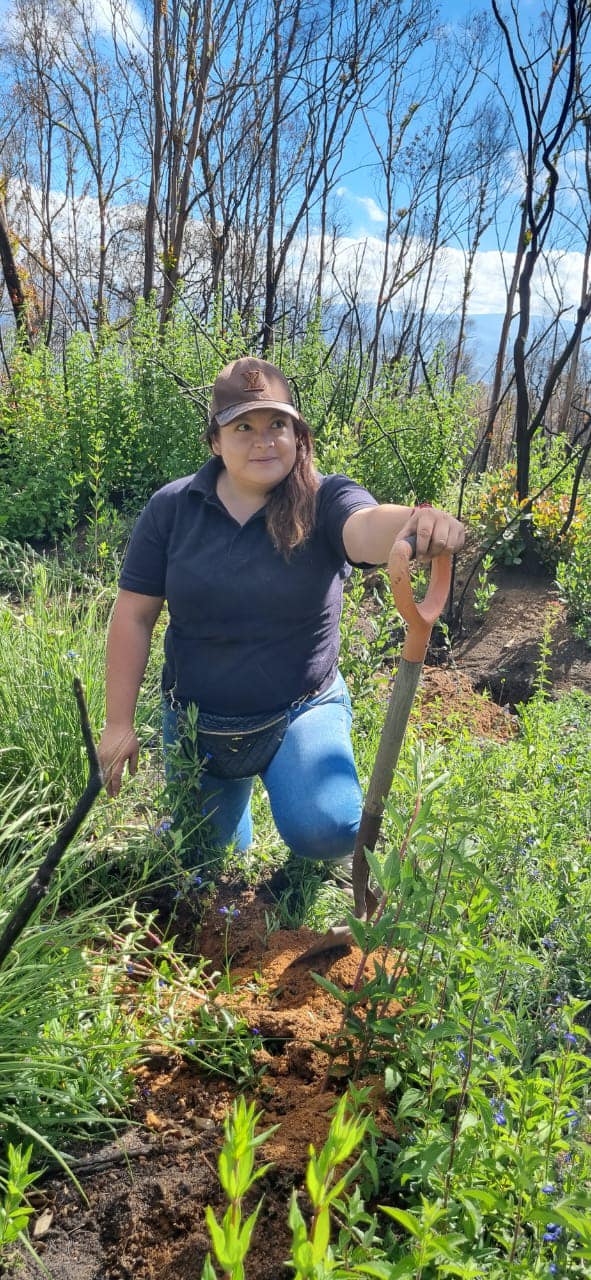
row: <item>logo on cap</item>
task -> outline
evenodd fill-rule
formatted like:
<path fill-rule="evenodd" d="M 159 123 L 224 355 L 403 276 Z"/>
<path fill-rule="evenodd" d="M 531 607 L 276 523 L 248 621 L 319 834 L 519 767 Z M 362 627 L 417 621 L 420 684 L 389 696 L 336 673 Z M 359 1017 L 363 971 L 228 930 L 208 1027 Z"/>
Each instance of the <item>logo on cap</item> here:
<path fill-rule="evenodd" d="M 255 369 L 244 372 L 243 377 L 245 390 L 250 391 L 266 391 L 266 383 L 260 370 Z"/>

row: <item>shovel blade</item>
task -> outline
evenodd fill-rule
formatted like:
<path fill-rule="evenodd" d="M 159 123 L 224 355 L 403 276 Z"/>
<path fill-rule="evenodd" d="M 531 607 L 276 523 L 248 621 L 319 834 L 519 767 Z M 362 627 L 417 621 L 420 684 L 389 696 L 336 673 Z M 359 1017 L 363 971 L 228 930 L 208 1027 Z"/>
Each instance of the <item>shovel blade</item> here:
<path fill-rule="evenodd" d="M 350 927 L 344 924 L 330 927 L 324 935 L 290 963 L 289 968 L 304 964 L 318 956 L 335 949 L 345 949 L 354 945 L 354 939 Z"/>

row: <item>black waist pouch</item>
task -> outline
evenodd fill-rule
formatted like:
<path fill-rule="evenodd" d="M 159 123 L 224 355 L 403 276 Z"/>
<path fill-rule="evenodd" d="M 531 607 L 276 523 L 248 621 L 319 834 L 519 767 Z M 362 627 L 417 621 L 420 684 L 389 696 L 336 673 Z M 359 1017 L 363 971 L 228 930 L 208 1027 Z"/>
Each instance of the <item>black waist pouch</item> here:
<path fill-rule="evenodd" d="M 289 711 L 263 715 L 235 717 L 199 711 L 197 723 L 197 752 L 208 774 L 227 779 L 250 777 L 263 772 L 269 764 L 282 742 L 289 724 Z"/>

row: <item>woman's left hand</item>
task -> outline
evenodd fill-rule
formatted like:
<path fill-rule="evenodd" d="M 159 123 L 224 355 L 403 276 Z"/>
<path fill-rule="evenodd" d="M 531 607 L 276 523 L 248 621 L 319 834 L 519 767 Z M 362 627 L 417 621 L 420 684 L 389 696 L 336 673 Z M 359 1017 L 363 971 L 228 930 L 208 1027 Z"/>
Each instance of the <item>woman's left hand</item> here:
<path fill-rule="evenodd" d="M 433 507 L 427 506 L 415 508 L 399 533 L 396 540 L 412 535 L 416 536 L 416 559 L 422 562 L 427 562 L 444 553 L 452 555 L 460 551 L 464 544 L 465 531 L 461 522 L 452 515 Z"/>

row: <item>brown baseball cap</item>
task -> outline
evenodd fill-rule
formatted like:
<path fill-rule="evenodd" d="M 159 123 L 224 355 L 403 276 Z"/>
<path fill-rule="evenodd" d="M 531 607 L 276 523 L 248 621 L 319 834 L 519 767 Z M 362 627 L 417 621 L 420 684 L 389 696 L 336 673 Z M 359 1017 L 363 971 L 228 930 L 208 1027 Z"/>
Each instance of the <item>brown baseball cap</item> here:
<path fill-rule="evenodd" d="M 257 408 L 275 409 L 297 420 L 300 415 L 294 404 L 288 381 L 282 372 L 269 362 L 252 357 L 245 357 L 232 362 L 223 369 L 214 382 L 210 410 L 210 423 L 216 422 L 220 426 L 227 425 L 243 414 Z"/>

